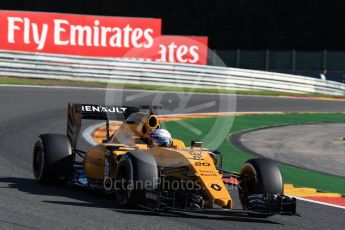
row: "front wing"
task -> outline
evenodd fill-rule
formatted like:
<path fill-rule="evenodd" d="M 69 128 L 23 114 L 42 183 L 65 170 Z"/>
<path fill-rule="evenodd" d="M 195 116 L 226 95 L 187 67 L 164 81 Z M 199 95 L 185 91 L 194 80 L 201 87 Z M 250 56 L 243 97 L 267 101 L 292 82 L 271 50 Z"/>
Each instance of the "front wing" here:
<path fill-rule="evenodd" d="M 180 208 L 176 208 L 174 205 L 176 202 L 173 197 L 169 198 L 170 202 L 167 202 L 167 196 L 160 193 L 154 193 L 148 192 L 145 200 L 141 207 L 153 211 L 162 211 L 185 212 L 198 213 L 214 215 L 234 215 L 238 214 L 242 215 L 244 214 L 262 217 L 278 214 L 283 215 L 296 215 L 296 198 L 283 195 L 273 194 L 254 194 L 248 197 L 246 205 L 246 209 L 229 209 L 216 207 L 214 208 L 192 207 Z"/>

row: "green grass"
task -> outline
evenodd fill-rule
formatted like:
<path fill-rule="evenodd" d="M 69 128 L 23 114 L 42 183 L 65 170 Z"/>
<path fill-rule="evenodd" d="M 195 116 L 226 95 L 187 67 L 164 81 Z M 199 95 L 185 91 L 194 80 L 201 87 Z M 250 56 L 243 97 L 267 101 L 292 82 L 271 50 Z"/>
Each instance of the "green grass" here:
<path fill-rule="evenodd" d="M 224 135 L 221 145 L 217 149 L 224 154 L 223 169 L 230 171 L 239 171 L 244 162 L 254 156 L 238 149 L 229 142 L 229 135 L 242 131 L 257 128 L 277 125 L 288 124 L 319 123 L 334 122 L 345 122 L 345 114 L 327 114 L 298 114 L 276 115 L 252 115 L 235 117 L 233 125 L 228 135 Z M 284 164 L 280 164 L 283 177 L 285 183 L 291 183 L 299 187 L 303 186 L 316 188 L 317 190 L 327 192 L 336 192 L 345 195 L 345 178 L 343 178 L 298 168 Z M 187 120 L 183 121 L 202 131 L 201 135 L 195 134 L 184 128 L 175 121 L 169 122 L 165 124 L 172 133 L 175 138 L 179 138 L 188 143 L 192 140 L 198 140 L 203 137 L 205 137 L 212 126 L 217 119 L 225 124 L 232 121 L 227 117 L 214 118 L 204 118 Z M 212 138 L 204 141 L 204 145 L 207 147 L 212 145 Z"/>
<path fill-rule="evenodd" d="M 161 86 L 154 85 L 134 84 L 110 83 L 90 81 L 59 80 L 32 78 L 0 77 L 0 84 L 23 85 L 53 86 L 70 86 L 99 87 L 104 88 L 108 87 L 111 88 L 147 90 L 171 91 L 176 92 L 191 92 L 196 93 L 231 94 L 251 95 L 274 96 L 295 96 L 318 97 L 327 97 L 334 98 L 334 96 L 325 95 L 321 94 L 302 94 L 279 92 L 275 91 L 263 90 L 257 90 L 259 91 L 251 90 L 232 90 L 212 88 L 199 88 L 183 87 Z"/>

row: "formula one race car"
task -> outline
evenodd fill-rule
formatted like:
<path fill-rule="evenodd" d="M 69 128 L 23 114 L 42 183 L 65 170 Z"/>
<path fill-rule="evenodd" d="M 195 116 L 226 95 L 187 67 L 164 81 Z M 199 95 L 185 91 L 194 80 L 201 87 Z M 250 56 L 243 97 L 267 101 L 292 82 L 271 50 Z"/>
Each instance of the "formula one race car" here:
<path fill-rule="evenodd" d="M 265 217 L 275 214 L 296 215 L 296 199 L 283 195 L 283 185 L 280 171 L 273 161 L 263 158 L 251 159 L 244 164 L 240 173 L 231 173 L 221 170 L 222 156 L 219 152 L 209 150 L 203 147 L 201 142 L 191 141 L 191 147 L 186 147 L 183 141 L 171 138 L 170 134 L 167 130 L 161 129 L 158 119 L 153 113 L 154 107 L 103 106 L 80 104 L 68 104 L 68 116 L 67 135 L 53 134 L 41 134 L 34 146 L 33 155 L 33 169 L 36 180 L 40 183 L 67 182 L 74 185 L 105 190 L 116 194 L 117 202 L 124 206 L 138 206 L 157 211 L 185 211 L 219 214 L 241 213 Z M 77 141 L 81 126 L 82 119 L 90 119 L 105 120 L 107 136 L 103 143 L 93 146 L 85 152 L 77 149 Z M 239 196 L 243 209 L 233 209 L 233 202 L 229 190 L 229 186 L 236 186 L 239 192 Z M 109 133 L 109 123 L 111 119 L 123 121 L 122 125 L 112 134 Z M 147 112 L 139 112 L 143 108 Z"/>

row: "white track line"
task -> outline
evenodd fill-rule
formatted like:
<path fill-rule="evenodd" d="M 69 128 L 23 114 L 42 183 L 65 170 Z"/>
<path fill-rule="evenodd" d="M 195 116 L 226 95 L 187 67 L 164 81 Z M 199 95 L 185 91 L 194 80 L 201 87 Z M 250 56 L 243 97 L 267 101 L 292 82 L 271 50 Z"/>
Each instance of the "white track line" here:
<path fill-rule="evenodd" d="M 337 208 L 344 209 L 345 211 L 345 206 L 342 206 L 328 203 L 319 201 L 316 201 L 304 198 L 298 197 L 296 197 L 296 199 L 307 202 L 318 204 L 332 207 Z"/>
<path fill-rule="evenodd" d="M 28 85 L 18 85 L 4 84 L 0 84 L 0 87 L 26 88 L 38 88 L 65 89 L 84 90 L 105 91 L 109 90 L 114 91 L 124 91 L 141 92 L 146 91 L 156 93 L 179 93 L 183 94 L 214 95 L 231 96 L 252 97 L 274 98 L 282 98 L 300 100 L 317 100 L 324 101 L 322 100 L 335 101 L 344 101 L 344 99 L 328 98 L 324 99 L 316 98 L 305 98 L 301 97 L 285 96 L 280 96 L 258 95 L 254 95 L 238 94 L 234 93 L 230 94 L 222 93 L 212 93 L 192 92 L 188 92 L 170 91 L 148 90 L 131 89 L 115 88 L 111 88 L 89 87 L 67 86 L 50 86 Z"/>
<path fill-rule="evenodd" d="M 21 88 L 39 88 L 56 89 L 64 89 L 85 90 L 103 91 L 109 90 L 118 91 L 122 91 L 127 89 L 115 88 L 110 88 L 92 87 L 66 86 L 49 86 L 31 85 L 16 85 L 4 84 L 0 84 L 0 87 L 4 87 Z"/>

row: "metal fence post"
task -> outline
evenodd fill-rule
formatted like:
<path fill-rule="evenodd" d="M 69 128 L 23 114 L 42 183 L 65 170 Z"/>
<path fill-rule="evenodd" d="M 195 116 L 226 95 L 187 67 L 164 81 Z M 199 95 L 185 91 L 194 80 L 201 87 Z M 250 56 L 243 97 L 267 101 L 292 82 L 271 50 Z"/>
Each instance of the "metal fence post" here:
<path fill-rule="evenodd" d="M 236 51 L 236 67 L 239 68 L 240 66 L 240 51 L 238 48 Z"/>
<path fill-rule="evenodd" d="M 292 71 L 294 72 L 296 68 L 296 51 L 294 50 L 292 50 L 292 61 L 291 59 L 292 63 Z"/>
<path fill-rule="evenodd" d="M 216 63 L 216 56 L 215 58 L 216 53 L 216 49 L 213 50 L 212 59 L 212 65 L 216 65 L 215 61 Z"/>
<path fill-rule="evenodd" d="M 327 51 L 325 50 L 323 50 L 323 69 L 326 69 L 327 67 Z"/>
<path fill-rule="evenodd" d="M 269 55 L 269 51 L 267 48 L 266 53 L 265 66 L 265 70 L 268 71 L 269 69 L 269 63 L 270 59 Z"/>

